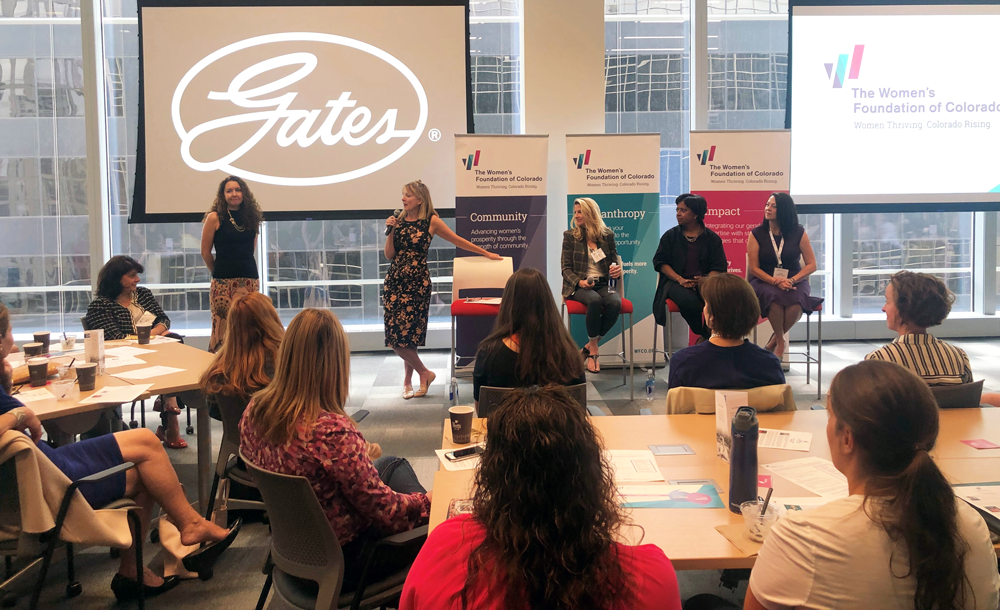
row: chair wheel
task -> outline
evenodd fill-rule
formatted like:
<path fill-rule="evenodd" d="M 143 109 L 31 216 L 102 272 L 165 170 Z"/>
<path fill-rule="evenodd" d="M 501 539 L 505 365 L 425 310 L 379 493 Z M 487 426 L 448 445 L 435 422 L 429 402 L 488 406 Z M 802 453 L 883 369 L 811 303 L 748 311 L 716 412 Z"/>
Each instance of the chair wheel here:
<path fill-rule="evenodd" d="M 156 544 L 160 542 L 160 537 L 158 528 L 154 528 L 150 530 L 149 535 L 150 542 Z"/>
<path fill-rule="evenodd" d="M 198 572 L 198 578 L 202 581 L 207 581 L 212 579 L 214 575 L 214 571 L 213 568 L 205 568 Z"/>
<path fill-rule="evenodd" d="M 189 435 L 193 435 L 195 431 L 194 426 L 190 425 L 189 424 L 186 428 L 186 434 Z"/>
<path fill-rule="evenodd" d="M 133 420 L 133 421 L 130 422 L 128 426 L 131 429 L 137 429 L 138 427 L 138 422 Z"/>
<path fill-rule="evenodd" d="M 116 548 L 111 548 L 109 552 L 110 557 L 113 559 L 119 559 L 121 555 L 121 550 Z"/>
<path fill-rule="evenodd" d="M 66 594 L 67 598 L 73 598 L 79 596 L 82 592 L 82 585 L 78 582 L 74 582 L 68 584 L 66 588 Z"/>

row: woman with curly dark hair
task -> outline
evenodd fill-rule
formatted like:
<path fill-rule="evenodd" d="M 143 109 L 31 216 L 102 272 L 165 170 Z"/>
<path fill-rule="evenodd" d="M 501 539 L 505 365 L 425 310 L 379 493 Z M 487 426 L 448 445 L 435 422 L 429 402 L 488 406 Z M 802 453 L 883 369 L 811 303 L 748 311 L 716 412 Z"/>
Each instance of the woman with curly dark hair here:
<path fill-rule="evenodd" d="M 260 225 L 263 220 L 262 212 L 246 182 L 237 176 L 228 176 L 220 182 L 212 207 L 204 218 L 201 245 L 201 254 L 212 276 L 210 299 L 212 315 L 212 328 L 208 351 L 214 353 L 224 339 L 229 305 L 239 295 L 259 291 L 259 276 L 254 254 Z"/>
<path fill-rule="evenodd" d="M 619 542 L 619 529 L 625 519 L 599 437 L 586 416 L 563 387 L 516 389 L 490 416 L 486 447 L 477 473 L 473 515 L 460 515 L 439 525 L 428 538 L 406 579 L 399 608 L 403 610 L 487 608 L 557 610 L 680 609 L 679 589 L 673 567 L 662 551 L 653 545 L 631 546 Z"/>

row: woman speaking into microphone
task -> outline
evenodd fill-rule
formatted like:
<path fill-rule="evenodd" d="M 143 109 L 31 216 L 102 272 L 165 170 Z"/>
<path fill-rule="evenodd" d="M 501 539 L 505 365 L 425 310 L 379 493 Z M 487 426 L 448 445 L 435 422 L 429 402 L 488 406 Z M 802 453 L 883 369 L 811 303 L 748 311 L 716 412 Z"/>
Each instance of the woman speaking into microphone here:
<path fill-rule="evenodd" d="M 441 219 L 434 209 L 428 187 L 421 180 L 406 184 L 402 190 L 402 211 L 386 219 L 387 235 L 384 252 L 391 262 L 385 278 L 383 288 L 385 345 L 392 348 L 404 361 L 405 369 L 403 399 L 425 396 L 429 386 L 436 377 L 420 360 L 416 349 L 425 344 L 431 293 L 431 281 L 427 261 L 427 256 L 432 238 L 438 235 L 458 247 L 494 260 L 501 260 L 501 255 L 488 252 L 454 233 Z M 411 380 L 414 371 L 419 375 L 420 389 L 414 393 Z"/>

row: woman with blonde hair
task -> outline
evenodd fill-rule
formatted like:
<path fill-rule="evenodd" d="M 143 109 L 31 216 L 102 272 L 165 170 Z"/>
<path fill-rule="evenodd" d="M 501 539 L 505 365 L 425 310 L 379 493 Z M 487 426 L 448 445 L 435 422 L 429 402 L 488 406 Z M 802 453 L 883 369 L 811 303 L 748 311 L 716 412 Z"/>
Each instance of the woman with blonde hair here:
<path fill-rule="evenodd" d="M 621 296 L 609 287 L 609 278 L 620 279 L 623 271 L 618 264 L 614 233 L 604 224 L 598 204 L 592 198 L 580 198 L 574 201 L 571 228 L 564 232 L 561 261 L 563 278 L 562 295 L 564 299 L 577 301 L 587 306 L 586 321 L 588 342 L 582 351 L 587 360 L 587 369 L 591 372 L 599 372 L 598 349 L 599 340 L 614 327 L 621 309 Z"/>
<path fill-rule="evenodd" d="M 212 363 L 201 377 L 200 384 L 206 394 L 224 394 L 238 396 L 249 396 L 267 386 L 274 374 L 275 360 L 284 332 L 284 328 L 270 299 L 261 293 L 250 293 L 234 300 L 230 307 L 227 323 L 227 341 L 221 346 Z"/>
<path fill-rule="evenodd" d="M 387 233 L 384 254 L 391 262 L 384 281 L 383 294 L 385 345 L 392 348 L 404 362 L 405 369 L 403 399 L 425 396 L 436 375 L 426 367 L 418 356 L 417 349 L 425 344 L 431 293 L 431 283 L 427 257 L 432 238 L 438 235 L 461 249 L 495 260 L 500 260 L 500 255 L 488 252 L 456 234 L 447 226 L 434 209 L 428 187 L 421 180 L 407 183 L 402 190 L 402 211 L 386 220 Z M 415 370 L 418 374 L 421 388 L 414 393 L 411 376 Z"/>
<path fill-rule="evenodd" d="M 431 494 L 424 492 L 406 459 L 384 456 L 372 462 L 367 443 L 343 408 L 347 403 L 350 372 L 350 350 L 346 334 L 338 319 L 330 311 L 308 308 L 297 315 L 288 326 L 278 353 L 273 381 L 254 396 L 241 421 L 241 450 L 246 459 L 260 468 L 284 474 L 302 476 L 308 479 L 343 549 L 346 568 L 343 589 L 348 590 L 360 580 L 361 558 L 365 543 L 372 535 L 387 535 L 407 531 L 428 521 Z M 411 563 L 417 549 L 401 549 L 399 556 L 383 558 L 376 570 L 388 572 Z"/>
<path fill-rule="evenodd" d="M 260 225 L 263 221 L 263 214 L 246 182 L 237 176 L 227 176 L 220 183 L 211 208 L 204 218 L 201 243 L 201 255 L 212 276 L 210 291 L 210 303 L 212 315 L 212 328 L 208 351 L 215 353 L 225 338 L 227 314 L 232 301 L 240 295 L 259 291 L 259 275 L 254 255 Z"/>

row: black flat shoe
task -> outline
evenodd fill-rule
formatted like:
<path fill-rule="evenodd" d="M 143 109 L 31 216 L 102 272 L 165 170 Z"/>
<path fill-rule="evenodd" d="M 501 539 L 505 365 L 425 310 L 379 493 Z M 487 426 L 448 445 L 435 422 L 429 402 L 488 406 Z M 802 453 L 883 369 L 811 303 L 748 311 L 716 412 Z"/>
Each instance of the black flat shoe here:
<path fill-rule="evenodd" d="M 115 574 L 111 583 L 111 588 L 117 600 L 120 602 L 130 601 L 138 599 L 140 594 L 140 586 L 137 580 L 126 577 L 120 574 Z M 147 598 L 155 596 L 170 590 L 179 584 L 180 580 L 176 574 L 172 576 L 164 577 L 162 584 L 155 587 L 147 585 L 143 585 L 145 598 Z"/>
<path fill-rule="evenodd" d="M 230 546 L 241 529 L 242 519 L 237 519 L 230 529 L 229 534 L 221 541 L 210 543 L 196 550 L 184 557 L 182 561 L 186 571 L 201 573 L 210 570 L 223 551 L 224 551 Z"/>

